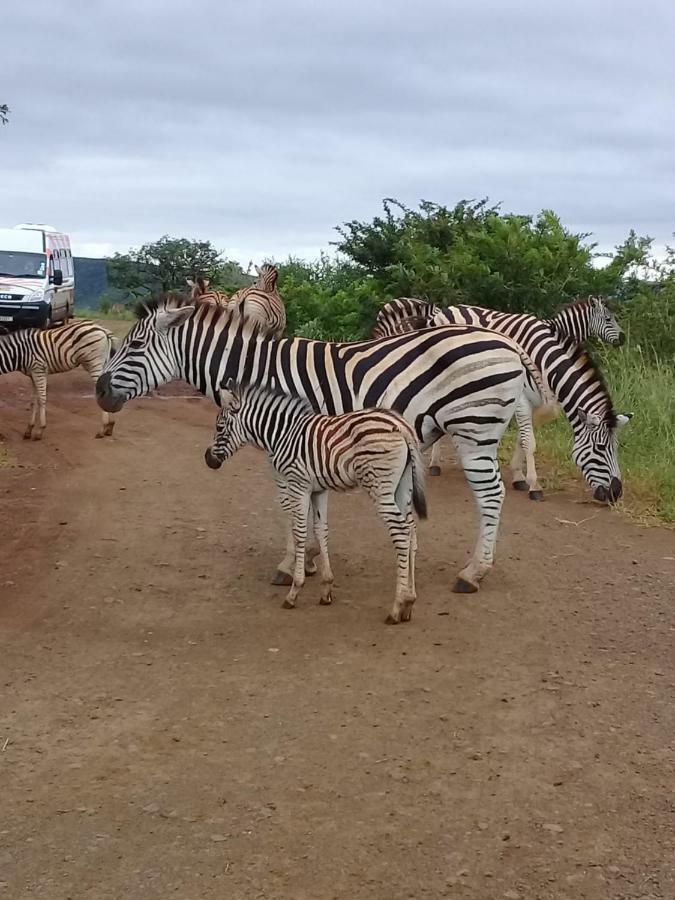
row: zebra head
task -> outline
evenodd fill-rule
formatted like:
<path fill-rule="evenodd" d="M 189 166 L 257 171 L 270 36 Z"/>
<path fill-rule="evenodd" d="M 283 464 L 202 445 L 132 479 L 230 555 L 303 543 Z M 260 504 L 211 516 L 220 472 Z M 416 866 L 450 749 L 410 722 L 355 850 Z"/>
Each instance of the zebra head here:
<path fill-rule="evenodd" d="M 106 365 L 96 384 L 97 403 L 106 412 L 117 412 L 129 400 L 147 393 L 180 375 L 179 360 L 174 339 L 175 330 L 189 319 L 195 310 L 195 306 L 177 306 L 169 300 L 163 300 L 152 306 L 144 305 L 142 316 L 131 329 L 113 356 Z"/>
<path fill-rule="evenodd" d="M 589 334 L 601 340 L 614 346 L 621 346 L 625 341 L 625 335 L 614 314 L 603 297 L 590 297 L 588 306 L 589 326 Z"/>
<path fill-rule="evenodd" d="M 237 450 L 246 443 L 248 438 L 239 415 L 242 404 L 241 391 L 231 378 L 220 390 L 221 408 L 216 420 L 214 439 L 212 443 L 205 452 L 205 462 L 211 469 L 219 469 L 224 461 L 232 457 Z"/>
<path fill-rule="evenodd" d="M 618 432 L 629 420 L 631 415 L 613 414 L 603 417 L 579 408 L 573 425 L 574 439 L 572 453 L 572 458 L 582 471 L 589 485 L 594 488 L 594 497 L 597 501 L 614 503 L 622 496 L 622 483 L 618 460 Z"/>

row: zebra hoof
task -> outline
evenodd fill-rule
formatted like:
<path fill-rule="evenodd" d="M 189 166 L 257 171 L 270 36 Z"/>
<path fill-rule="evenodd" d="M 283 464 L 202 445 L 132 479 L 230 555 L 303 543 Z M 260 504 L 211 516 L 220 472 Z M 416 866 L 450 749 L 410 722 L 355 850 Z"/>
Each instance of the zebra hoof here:
<path fill-rule="evenodd" d="M 24 440 L 30 440 L 32 436 L 32 430 L 28 430 L 24 432 L 23 437 Z"/>
<path fill-rule="evenodd" d="M 294 603 L 287 598 L 283 601 L 282 606 L 282 608 L 287 609 L 294 609 L 296 608 L 295 603 Z"/>
<path fill-rule="evenodd" d="M 330 593 L 325 596 L 320 597 L 319 604 L 324 606 L 332 605 L 333 601 L 332 593 Z"/>
<path fill-rule="evenodd" d="M 399 623 L 399 619 L 395 617 L 390 613 L 391 614 L 388 614 L 385 620 L 385 624 L 390 625 L 395 625 Z"/>
<path fill-rule="evenodd" d="M 461 577 L 458 577 L 452 589 L 454 593 L 473 593 L 478 591 L 478 586 Z"/>
<path fill-rule="evenodd" d="M 288 574 L 278 569 L 271 582 L 273 585 L 282 586 L 291 586 L 293 582 L 292 577 Z"/>
<path fill-rule="evenodd" d="M 523 491 L 523 492 L 528 490 L 528 483 L 524 480 L 519 480 L 512 483 L 514 490 L 519 491 Z"/>
<path fill-rule="evenodd" d="M 104 426 L 103 433 L 104 436 L 112 436 L 115 422 L 111 422 Z"/>
<path fill-rule="evenodd" d="M 95 436 L 96 439 L 101 439 L 105 436 L 104 432 L 97 432 Z"/>
<path fill-rule="evenodd" d="M 441 467 L 437 465 L 433 465 L 428 467 L 428 475 L 433 477 L 441 475 Z"/>
<path fill-rule="evenodd" d="M 533 501 L 544 501 L 544 492 L 541 490 L 529 490 L 529 499 Z"/>

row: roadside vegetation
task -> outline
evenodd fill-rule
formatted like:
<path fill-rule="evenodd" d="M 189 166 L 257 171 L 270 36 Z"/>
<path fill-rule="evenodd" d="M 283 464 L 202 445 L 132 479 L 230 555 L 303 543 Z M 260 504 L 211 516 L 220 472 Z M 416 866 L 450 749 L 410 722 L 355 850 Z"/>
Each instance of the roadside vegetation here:
<path fill-rule="evenodd" d="M 550 209 L 534 217 L 509 214 L 486 201 L 457 203 L 453 208 L 425 201 L 412 210 L 394 200 L 385 200 L 381 214 L 368 221 L 351 221 L 338 227 L 332 253 L 311 261 L 290 258 L 278 263 L 279 289 L 287 305 L 288 333 L 326 340 L 357 340 L 368 336 L 379 307 L 396 296 L 416 296 L 444 305 L 463 302 L 546 317 L 574 298 L 595 295 L 610 297 L 628 338 L 623 348 L 593 347 L 594 353 L 603 369 L 617 410 L 634 413 L 632 421 L 622 432 L 620 460 L 626 486 L 626 508 L 640 516 L 675 523 L 675 253 L 669 249 L 665 259 L 654 258 L 651 239 L 631 232 L 610 254 L 600 254 L 590 235 L 570 232 Z M 185 290 L 187 278 L 205 274 L 217 288 L 231 292 L 252 281 L 251 266 L 245 272 L 209 243 L 166 237 L 108 261 L 111 296 L 104 298 L 102 314 L 127 321 L 135 299 L 160 291 Z M 551 488 L 578 476 L 569 455 L 572 438 L 564 416 L 538 429 L 539 454 Z"/>

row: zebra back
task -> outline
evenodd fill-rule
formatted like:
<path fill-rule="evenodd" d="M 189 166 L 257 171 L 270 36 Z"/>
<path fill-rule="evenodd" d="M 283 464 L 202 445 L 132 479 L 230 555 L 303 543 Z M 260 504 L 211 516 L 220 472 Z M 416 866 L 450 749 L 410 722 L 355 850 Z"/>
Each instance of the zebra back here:
<path fill-rule="evenodd" d="M 376 339 L 396 334 L 401 334 L 427 327 L 432 323 L 433 317 L 441 312 L 440 307 L 428 302 L 414 298 L 397 298 L 385 304 L 378 312 L 371 336 Z"/>
<path fill-rule="evenodd" d="M 210 303 L 224 308 L 228 303 L 230 299 L 228 294 L 209 288 L 210 283 L 209 279 L 199 276 L 194 280 L 187 279 L 188 286 L 190 289 L 190 297 L 193 302 L 198 303 Z"/>

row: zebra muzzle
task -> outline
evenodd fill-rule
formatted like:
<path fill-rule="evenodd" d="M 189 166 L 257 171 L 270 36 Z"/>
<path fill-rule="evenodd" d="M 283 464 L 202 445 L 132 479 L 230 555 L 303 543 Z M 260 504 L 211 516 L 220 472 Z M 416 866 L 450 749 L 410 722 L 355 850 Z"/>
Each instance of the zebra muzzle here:
<path fill-rule="evenodd" d="M 219 459 L 213 454 L 211 446 L 210 448 L 209 446 L 205 452 L 205 461 L 207 466 L 212 469 L 219 469 L 222 465 L 222 460 Z"/>
<path fill-rule="evenodd" d="M 105 372 L 97 378 L 96 387 L 96 396 L 97 402 L 100 408 L 107 412 L 112 413 L 118 412 L 124 404 L 124 398 L 119 396 L 112 390 L 111 385 L 112 378 L 110 373 Z"/>

